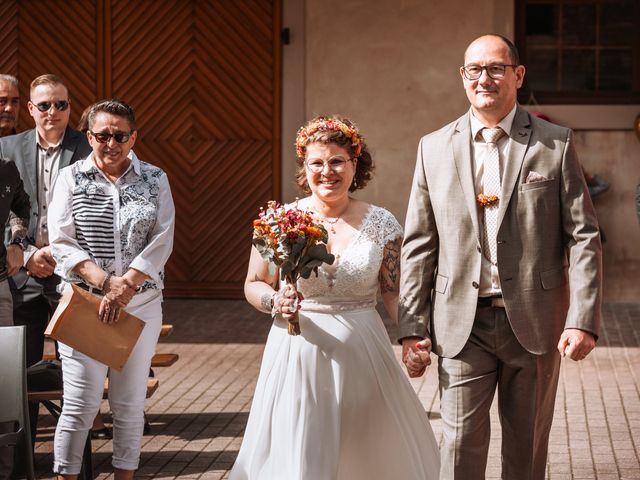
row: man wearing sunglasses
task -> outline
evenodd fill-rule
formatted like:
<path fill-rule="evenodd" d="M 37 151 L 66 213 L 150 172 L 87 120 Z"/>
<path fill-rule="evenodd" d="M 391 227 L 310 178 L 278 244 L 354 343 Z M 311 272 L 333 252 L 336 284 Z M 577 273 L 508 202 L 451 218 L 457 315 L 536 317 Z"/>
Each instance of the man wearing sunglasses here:
<path fill-rule="evenodd" d="M 91 150 L 85 135 L 68 127 L 70 108 L 68 89 L 60 78 L 50 73 L 35 78 L 30 85 L 30 99 L 28 109 L 35 122 L 35 128 L 19 134 L 0 138 L 0 155 L 15 162 L 31 202 L 29 228 L 23 247 L 24 266 L 9 280 L 13 301 L 14 325 L 26 325 L 27 367 L 43 359 L 44 333 L 47 323 L 59 300 L 56 288 L 60 280 L 54 273 L 55 262 L 49 249 L 47 214 L 59 170 L 90 154 Z M 31 433 L 35 439 L 38 408 L 38 403 L 30 405 Z"/>

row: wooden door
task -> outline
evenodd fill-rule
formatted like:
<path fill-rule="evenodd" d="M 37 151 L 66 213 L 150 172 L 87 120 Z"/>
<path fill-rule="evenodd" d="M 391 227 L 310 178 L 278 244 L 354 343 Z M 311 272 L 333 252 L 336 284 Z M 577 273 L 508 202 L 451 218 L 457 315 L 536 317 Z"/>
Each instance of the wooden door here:
<path fill-rule="evenodd" d="M 134 106 L 140 135 L 134 149 L 141 159 L 162 167 L 169 175 L 177 213 L 174 250 L 166 270 L 168 296 L 220 298 L 240 298 L 250 246 L 251 221 L 257 214 L 259 206 L 279 196 L 280 158 L 280 1 L 168 0 L 93 0 L 0 1 L 0 71 L 18 75 L 23 106 L 28 98 L 28 83 L 37 75 L 48 72 L 62 76 L 68 84 L 73 105 L 72 122 L 76 121 L 83 108 L 99 98 L 116 96 Z M 20 124 L 23 129 L 34 126 L 24 108 Z"/>

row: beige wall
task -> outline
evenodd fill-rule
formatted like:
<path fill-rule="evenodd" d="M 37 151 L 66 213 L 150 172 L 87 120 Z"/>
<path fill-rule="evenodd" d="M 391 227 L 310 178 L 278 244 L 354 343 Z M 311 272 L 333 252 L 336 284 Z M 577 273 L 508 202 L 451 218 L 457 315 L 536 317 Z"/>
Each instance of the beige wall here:
<path fill-rule="evenodd" d="M 417 142 L 421 136 L 450 122 L 466 111 L 468 104 L 458 72 L 464 50 L 470 41 L 483 33 L 492 32 L 512 36 L 514 12 L 512 0 L 325 0 L 284 0 L 285 25 L 292 29 L 292 44 L 284 47 L 283 59 L 284 89 L 283 128 L 283 199 L 289 201 L 298 194 L 292 184 L 295 157 L 292 145 L 295 132 L 303 120 L 319 114 L 339 113 L 348 116 L 358 124 L 373 152 L 376 165 L 375 180 L 357 196 L 389 209 L 403 222 L 414 164 Z M 631 189 L 640 178 L 640 144 L 630 132 L 577 132 L 577 145 L 588 169 L 611 180 L 612 190 L 598 199 L 598 206 L 609 241 L 606 247 L 607 294 L 609 299 L 640 300 L 640 247 L 638 222 L 631 215 L 633 208 Z"/>
<path fill-rule="evenodd" d="M 610 190 L 595 198 L 594 203 L 607 240 L 604 245 L 605 299 L 613 301 L 640 302 L 640 227 L 635 209 L 635 189 L 640 181 L 640 141 L 632 131 L 576 131 L 576 149 L 585 168 L 591 174 L 597 173 L 610 183 Z"/>

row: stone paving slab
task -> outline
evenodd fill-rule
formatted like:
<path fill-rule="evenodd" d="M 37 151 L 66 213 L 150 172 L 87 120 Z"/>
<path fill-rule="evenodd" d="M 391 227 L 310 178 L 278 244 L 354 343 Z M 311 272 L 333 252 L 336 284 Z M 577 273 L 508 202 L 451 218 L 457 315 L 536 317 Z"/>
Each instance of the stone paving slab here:
<path fill-rule="evenodd" d="M 256 312 L 243 301 L 168 300 L 165 305 L 165 322 L 175 325 L 172 335 L 161 340 L 158 351 L 179 353 L 181 359 L 171 367 L 154 369 L 161 386 L 147 403 L 146 412 L 152 427 L 151 435 L 144 436 L 141 463 L 136 478 L 179 479 L 225 479 L 236 457 L 246 423 L 269 324 L 269 317 Z M 640 479 L 640 304 L 607 304 L 604 308 L 603 331 L 596 350 L 583 363 L 563 360 L 551 436 L 547 476 L 549 480 L 580 479 Z M 431 367 L 425 376 L 410 381 L 429 414 L 437 438 L 442 437 L 437 386 L 437 370 Z M 36 447 L 37 478 L 53 478 L 51 472 L 54 423 L 52 417 L 43 409 Z M 500 479 L 500 430 L 495 403 L 492 409 L 492 432 L 486 478 Z M 110 463 L 112 442 L 93 440 L 93 460 L 97 479 L 113 478 Z M 396 330 L 388 325 L 391 339 Z M 400 347 L 393 348 L 399 360 Z M 105 401 L 102 411 L 109 411 Z"/>

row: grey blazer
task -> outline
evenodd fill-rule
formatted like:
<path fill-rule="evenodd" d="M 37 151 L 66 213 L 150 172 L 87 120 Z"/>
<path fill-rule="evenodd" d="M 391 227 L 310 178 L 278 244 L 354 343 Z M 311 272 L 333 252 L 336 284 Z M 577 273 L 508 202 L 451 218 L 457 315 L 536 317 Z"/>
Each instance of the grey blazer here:
<path fill-rule="evenodd" d="M 30 218 L 27 241 L 35 245 L 35 232 L 37 224 L 38 209 L 37 180 L 37 170 L 36 130 L 32 129 L 19 134 L 0 138 L 0 156 L 12 160 L 17 166 L 24 184 L 24 188 L 30 199 Z M 92 150 L 85 135 L 67 126 L 61 146 L 62 149 L 59 168 L 61 169 L 89 155 Z M 16 275 L 10 278 L 10 286 L 15 290 L 24 290 L 26 283 L 32 283 L 35 291 L 30 293 L 24 292 L 28 298 L 38 294 L 47 279 L 34 279 L 30 282 L 26 270 L 22 269 Z M 48 278 L 57 283 L 59 279 L 54 275 Z"/>
<path fill-rule="evenodd" d="M 572 327 L 598 334 L 601 313 L 602 291 L 601 247 L 596 216 L 573 144 L 571 131 L 531 116 L 518 106 L 510 135 L 509 153 L 503 176 L 499 215 L 498 248 L 499 273 L 507 316 L 521 345 L 531 353 L 544 354 L 555 348 L 563 329 Z M 399 311 L 399 339 L 410 336 L 431 337 L 435 354 L 446 357 L 456 357 L 468 340 L 476 313 L 481 265 L 482 227 L 476 202 L 471 159 L 471 127 L 468 113 L 447 126 L 421 139 L 406 220 L 402 257 Z M 527 174 L 533 171 L 545 177 L 545 181 L 526 183 Z"/>

